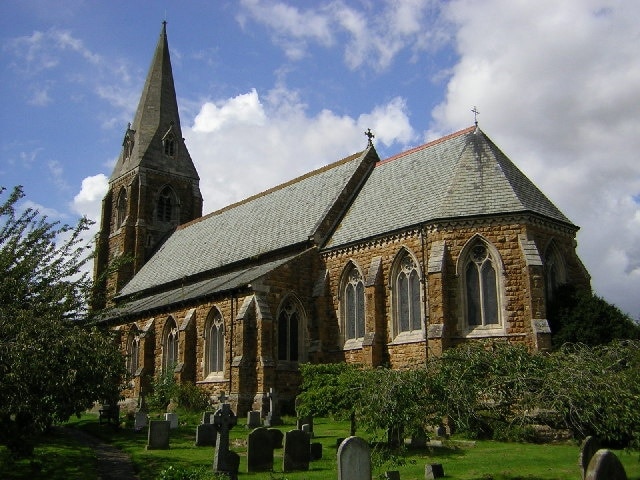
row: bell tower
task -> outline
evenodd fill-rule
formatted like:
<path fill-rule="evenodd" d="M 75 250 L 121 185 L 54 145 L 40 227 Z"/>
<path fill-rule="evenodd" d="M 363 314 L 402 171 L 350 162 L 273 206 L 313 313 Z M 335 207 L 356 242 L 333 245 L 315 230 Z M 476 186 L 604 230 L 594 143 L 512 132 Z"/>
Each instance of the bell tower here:
<path fill-rule="evenodd" d="M 95 292 L 92 306 L 97 309 L 105 307 L 113 297 L 137 272 L 179 225 L 200 217 L 202 213 L 202 199 L 199 187 L 199 177 L 183 139 L 174 84 L 166 31 L 166 22 L 163 23 L 161 32 L 133 121 L 124 132 L 121 152 L 110 178 L 108 191 L 103 200 L 100 230 L 97 241 L 94 268 Z"/>

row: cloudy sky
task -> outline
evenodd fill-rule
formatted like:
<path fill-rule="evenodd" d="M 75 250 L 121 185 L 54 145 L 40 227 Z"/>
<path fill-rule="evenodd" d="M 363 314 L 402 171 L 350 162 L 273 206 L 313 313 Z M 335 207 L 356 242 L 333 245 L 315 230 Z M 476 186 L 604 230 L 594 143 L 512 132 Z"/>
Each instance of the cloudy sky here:
<path fill-rule="evenodd" d="M 365 129 L 372 128 L 381 158 L 473 124 L 472 108 L 477 105 L 479 125 L 580 229 L 577 250 L 591 274 L 594 291 L 638 319 L 640 315 L 640 9 L 640 2 L 621 0 L 449 0 L 339 0 L 327 1 L 261 0 L 169 2 L 163 1 L 4 0 L 0 29 L 1 103 L 0 186 L 24 185 L 27 205 L 35 206 L 51 218 L 73 224 L 81 214 L 97 220 L 101 201 L 128 123 L 133 116 L 162 23 L 166 19 L 183 130 L 191 155 L 200 173 L 205 213 L 358 151 L 366 145 Z"/>

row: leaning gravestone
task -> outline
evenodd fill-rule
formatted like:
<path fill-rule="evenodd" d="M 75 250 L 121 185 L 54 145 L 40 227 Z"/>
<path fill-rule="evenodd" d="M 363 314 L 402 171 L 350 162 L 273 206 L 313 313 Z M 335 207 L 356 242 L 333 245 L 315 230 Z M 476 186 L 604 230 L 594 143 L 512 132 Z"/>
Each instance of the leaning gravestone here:
<path fill-rule="evenodd" d="M 203 423 L 196 427 L 196 437 L 195 446 L 216 446 L 216 440 L 217 432 L 214 424 L 207 423 Z"/>
<path fill-rule="evenodd" d="M 442 464 L 425 464 L 425 480 L 429 480 L 433 479 L 442 478 L 444 477 L 444 470 Z"/>
<path fill-rule="evenodd" d="M 309 469 L 310 455 L 310 438 L 308 434 L 299 430 L 291 430 L 285 433 L 284 440 L 283 465 L 283 472 L 289 472 L 299 470 L 305 471 Z"/>
<path fill-rule="evenodd" d="M 355 436 L 347 437 L 340 445 L 337 454 L 337 458 L 338 480 L 371 480 L 371 454 L 369 445 L 362 439 Z"/>
<path fill-rule="evenodd" d="M 178 414 L 174 413 L 165 413 L 165 420 L 170 422 L 170 429 L 174 429 L 178 428 Z"/>
<path fill-rule="evenodd" d="M 269 428 L 268 431 L 269 434 L 271 439 L 271 443 L 273 448 L 276 449 L 282 448 L 283 446 L 284 433 L 281 430 L 273 428 Z"/>
<path fill-rule="evenodd" d="M 269 430 L 263 427 L 259 427 L 249 433 L 247 441 L 247 464 L 248 472 L 256 472 L 273 471 L 274 451 Z"/>
<path fill-rule="evenodd" d="M 232 478 L 237 478 L 239 463 L 239 457 L 236 453 L 229 450 L 229 430 L 238 423 L 235 415 L 232 411 L 229 404 L 223 403 L 213 416 L 213 423 L 217 432 L 216 445 L 213 467 L 214 472 L 221 473 L 225 473 Z"/>
<path fill-rule="evenodd" d="M 149 422 L 148 437 L 148 441 L 146 449 L 150 450 L 155 449 L 169 449 L 169 440 L 170 422 L 159 420 L 153 420 Z"/>
<path fill-rule="evenodd" d="M 593 456 L 588 466 L 585 476 L 585 480 L 627 480 L 627 476 L 624 467 L 616 455 L 608 449 L 599 449 Z"/>
<path fill-rule="evenodd" d="M 582 443 L 580 451 L 579 460 L 579 465 L 581 469 L 581 477 L 584 479 L 589 464 L 592 458 L 595 454 L 600 448 L 600 444 L 599 440 L 595 437 L 591 436 L 587 436 Z"/>

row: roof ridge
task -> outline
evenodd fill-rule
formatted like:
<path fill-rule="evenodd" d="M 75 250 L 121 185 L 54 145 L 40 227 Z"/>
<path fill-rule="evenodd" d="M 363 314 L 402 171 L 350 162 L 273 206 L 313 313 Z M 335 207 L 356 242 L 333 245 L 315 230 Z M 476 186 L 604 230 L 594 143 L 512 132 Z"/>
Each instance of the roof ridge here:
<path fill-rule="evenodd" d="M 455 137 L 466 134 L 477 129 L 478 128 L 474 125 L 458 131 L 431 141 L 421 145 L 405 151 L 401 152 L 386 159 L 382 160 L 376 164 L 376 167 L 413 153 L 419 150 L 430 147 L 448 140 Z"/>
<path fill-rule="evenodd" d="M 349 162 L 363 155 L 368 150 L 364 150 L 350 155 L 342 159 L 311 171 L 261 192 L 255 194 L 202 216 L 189 222 L 179 225 L 175 230 L 180 230 L 188 227 L 194 224 L 225 212 L 250 202 L 258 198 L 260 198 L 316 175 L 320 174 L 331 169 Z"/>

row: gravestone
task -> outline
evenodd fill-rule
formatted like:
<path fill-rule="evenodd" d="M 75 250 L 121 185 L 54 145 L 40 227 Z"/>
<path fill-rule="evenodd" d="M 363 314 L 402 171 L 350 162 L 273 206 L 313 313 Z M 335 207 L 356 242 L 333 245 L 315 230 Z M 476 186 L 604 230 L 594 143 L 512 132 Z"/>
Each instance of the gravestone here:
<path fill-rule="evenodd" d="M 301 430 L 302 431 L 308 435 L 309 435 L 310 438 L 313 438 L 313 431 L 311 425 L 307 424 L 303 424 Z"/>
<path fill-rule="evenodd" d="M 400 480 L 400 475 L 399 471 L 389 471 L 385 472 L 385 480 Z"/>
<path fill-rule="evenodd" d="M 247 464 L 248 472 L 261 472 L 273 470 L 274 454 L 274 450 L 268 429 L 260 426 L 249 433 L 247 441 Z"/>
<path fill-rule="evenodd" d="M 310 444 L 310 461 L 316 461 L 322 459 L 322 444 L 320 443 L 315 442 Z"/>
<path fill-rule="evenodd" d="M 310 416 L 297 417 L 297 429 L 302 430 L 303 425 L 307 424 L 310 425 L 310 428 L 313 433 L 313 416 L 308 415 Z"/>
<path fill-rule="evenodd" d="M 214 414 L 215 413 L 210 411 L 207 411 L 203 412 L 201 423 L 204 424 L 212 424 L 212 420 L 211 420 Z"/>
<path fill-rule="evenodd" d="M 267 427 L 281 425 L 282 421 L 279 414 L 278 403 L 278 399 L 277 392 L 272 388 L 270 388 L 268 396 L 270 403 L 270 410 L 265 420 L 265 426 Z"/>
<path fill-rule="evenodd" d="M 600 448 L 600 444 L 599 440 L 595 437 L 591 436 L 587 436 L 583 441 L 581 445 L 580 453 L 579 458 L 579 464 L 581 471 L 581 477 L 584 479 L 589 464 L 592 458 L 595 454 Z"/>
<path fill-rule="evenodd" d="M 347 437 L 340 445 L 337 454 L 337 458 L 338 480 L 371 480 L 371 455 L 370 448 L 366 441 L 356 436 Z"/>
<path fill-rule="evenodd" d="M 147 426 L 148 419 L 148 415 L 144 412 L 140 411 L 135 412 L 134 423 L 134 431 L 138 432 L 142 430 L 143 428 Z"/>
<path fill-rule="evenodd" d="M 428 440 L 426 433 L 424 431 L 420 431 L 412 435 L 410 444 L 411 448 L 425 448 Z"/>
<path fill-rule="evenodd" d="M 426 464 L 425 467 L 425 477 L 424 475 L 425 480 L 429 480 L 433 479 L 442 478 L 444 477 L 444 470 L 442 464 Z"/>
<path fill-rule="evenodd" d="M 150 450 L 155 449 L 169 449 L 169 440 L 170 422 L 161 420 L 153 420 L 149 422 L 148 437 L 148 441 L 146 449 Z"/>
<path fill-rule="evenodd" d="M 246 428 L 252 429 L 257 428 L 261 426 L 261 415 L 259 411 L 250 411 L 248 412 L 247 413 L 247 419 Z"/>
<path fill-rule="evenodd" d="M 299 430 L 291 430 L 285 433 L 284 440 L 283 465 L 283 472 L 289 472 L 299 470 L 305 471 L 309 469 L 310 453 L 310 439 L 309 435 Z"/>
<path fill-rule="evenodd" d="M 269 428 L 268 431 L 269 434 L 271 439 L 271 443 L 274 449 L 278 449 L 283 447 L 283 444 L 284 434 L 281 430 L 273 428 Z"/>
<path fill-rule="evenodd" d="M 236 453 L 229 450 L 229 430 L 238 423 L 235 415 L 232 411 L 229 404 L 223 403 L 213 416 L 213 423 L 217 433 L 216 444 L 213 467 L 214 472 L 227 474 L 233 478 L 237 478 L 239 463 L 239 457 Z"/>
<path fill-rule="evenodd" d="M 208 423 L 204 423 L 196 426 L 196 437 L 195 446 L 215 446 L 216 442 L 217 432 L 214 424 Z"/>
<path fill-rule="evenodd" d="M 174 413 L 165 413 L 165 420 L 170 422 L 170 429 L 174 429 L 178 428 L 178 414 Z"/>
<path fill-rule="evenodd" d="M 605 449 L 599 449 L 593 456 L 589 464 L 585 474 L 585 480 L 627 480 L 627 476 L 624 467 L 616 455 L 612 451 Z"/>

